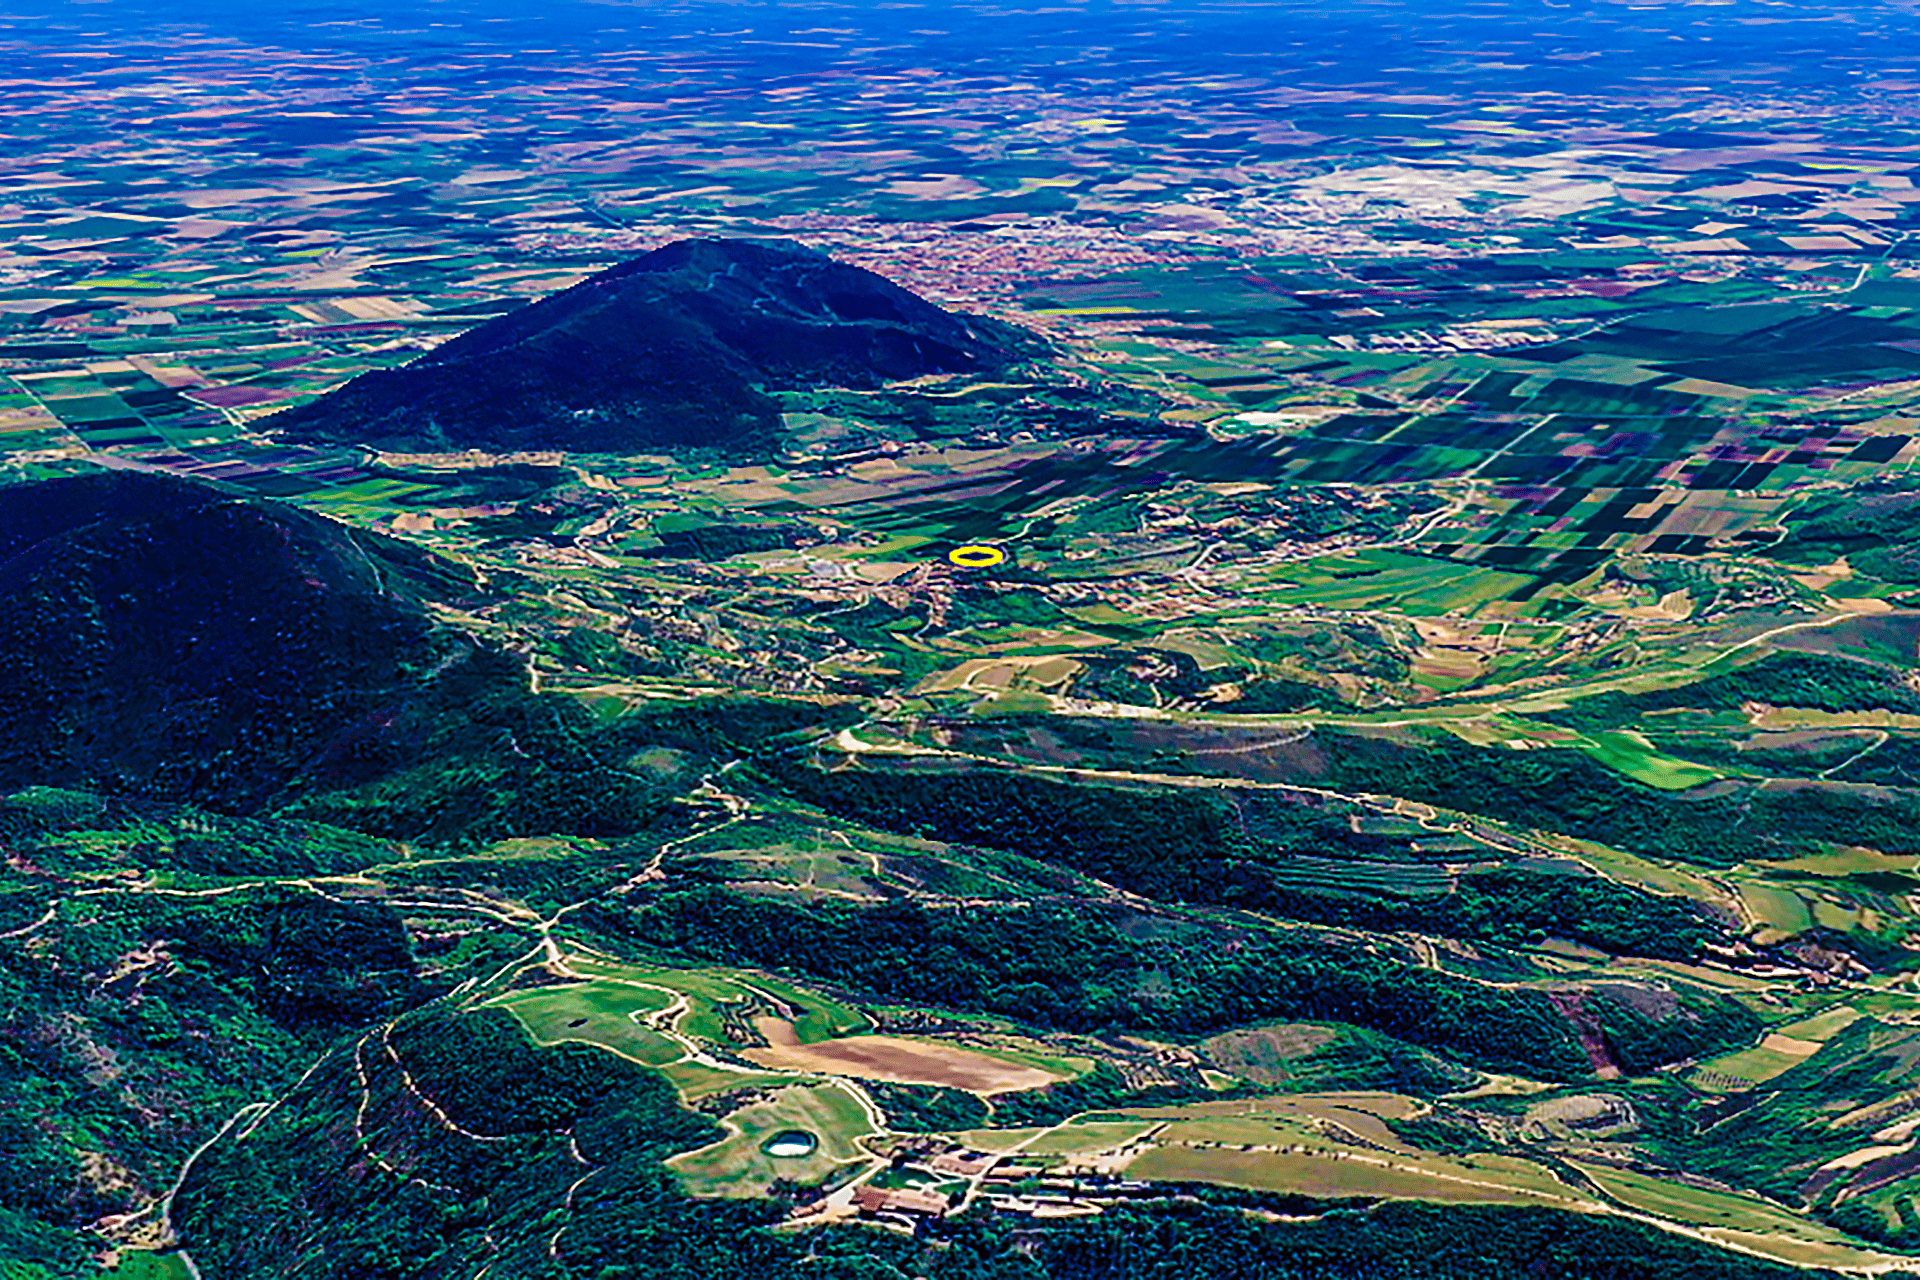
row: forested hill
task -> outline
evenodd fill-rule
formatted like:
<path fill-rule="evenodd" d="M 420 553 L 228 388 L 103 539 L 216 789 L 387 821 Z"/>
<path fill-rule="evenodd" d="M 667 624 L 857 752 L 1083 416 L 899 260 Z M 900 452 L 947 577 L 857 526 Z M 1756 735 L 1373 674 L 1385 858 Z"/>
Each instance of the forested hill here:
<path fill-rule="evenodd" d="M 675 242 L 482 324 L 405 367 L 366 373 L 323 398 L 273 419 L 290 436 L 415 450 L 532 449 L 617 453 L 702 445 L 748 451 L 769 446 L 779 429 L 779 409 L 766 391 L 829 386 L 872 389 L 886 382 L 937 373 L 993 373 L 1046 350 L 1038 339 L 1002 322 L 950 313 L 870 272 L 839 262 L 789 241 L 714 239 Z"/>
<path fill-rule="evenodd" d="M 477 589 L 466 569 L 406 544 L 242 491 L 137 472 L 114 471 L 6 489 L 0 498 L 0 787 L 81 786 L 253 813 L 285 806 L 405 839 L 632 827 L 653 810 L 650 789 L 607 769 L 569 730 L 575 708 L 529 693 L 520 661 L 432 618 L 427 600 L 470 598 Z"/>
<path fill-rule="evenodd" d="M 448 649 L 421 604 L 420 588 L 437 567 L 420 551 L 303 511 L 218 487 L 133 472 L 117 471 L 9 489 L 0 507 L 0 643 L 10 659 L 1 668 L 0 774 L 11 784 L 93 782 L 107 787 L 241 805 L 261 802 L 347 728 L 387 707 Z"/>

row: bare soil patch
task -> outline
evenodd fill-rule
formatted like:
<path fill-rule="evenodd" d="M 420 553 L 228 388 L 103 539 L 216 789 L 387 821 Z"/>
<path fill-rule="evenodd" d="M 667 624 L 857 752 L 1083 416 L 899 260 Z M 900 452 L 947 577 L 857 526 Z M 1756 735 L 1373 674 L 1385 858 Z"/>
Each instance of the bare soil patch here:
<path fill-rule="evenodd" d="M 856 1036 L 809 1045 L 773 1044 L 763 1048 L 738 1050 L 741 1056 L 762 1066 L 811 1071 L 899 1083 L 936 1085 L 989 1094 L 1038 1088 L 1054 1082 L 1061 1077 L 1035 1067 L 1009 1062 L 958 1046 L 883 1036 Z"/>
<path fill-rule="evenodd" d="M 1777 1033 L 1766 1035 L 1760 1042 L 1761 1048 L 1800 1057 L 1810 1056 L 1822 1047 L 1823 1042 L 1804 1040 Z"/>
<path fill-rule="evenodd" d="M 785 1019 L 769 1016 L 760 1016 L 752 1019 L 752 1025 L 766 1040 L 769 1046 L 778 1047 L 791 1047 L 799 1045 L 800 1041 L 792 1023 Z"/>
<path fill-rule="evenodd" d="M 1587 1055 L 1598 1077 L 1604 1079 L 1618 1078 L 1621 1074 L 1619 1067 L 1612 1061 L 1604 1036 L 1592 1014 L 1585 1009 L 1586 991 L 1576 990 L 1549 991 L 1549 999 L 1555 1007 L 1573 1026 L 1580 1044 Z"/>

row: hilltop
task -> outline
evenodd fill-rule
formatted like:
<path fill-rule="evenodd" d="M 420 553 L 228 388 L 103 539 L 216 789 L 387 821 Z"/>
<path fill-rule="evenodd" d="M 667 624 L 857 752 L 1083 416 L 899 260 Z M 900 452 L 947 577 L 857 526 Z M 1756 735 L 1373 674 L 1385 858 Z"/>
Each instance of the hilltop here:
<path fill-rule="evenodd" d="M 299 510 L 206 484 L 122 470 L 15 487 L 0 495 L 0 640 L 10 660 L 0 669 L 0 702 L 10 709 L 0 744 L 0 775 L 12 783 L 90 780 L 113 789 L 238 803 L 260 799 L 346 727 L 381 708 L 405 684 L 405 667 L 433 660 L 432 625 L 419 600 L 433 563 L 419 551 Z"/>
<path fill-rule="evenodd" d="M 679 241 L 590 277 L 569 289 L 498 316 L 401 368 L 366 373 L 319 399 L 273 419 L 289 437 L 425 451 L 469 448 L 617 453 L 692 447 L 755 449 L 773 442 L 781 422 L 771 391 L 837 387 L 863 389 L 930 374 L 993 373 L 1044 352 L 1038 338 L 999 321 L 950 313 L 873 273 L 784 240 L 700 239 Z"/>
<path fill-rule="evenodd" d="M 652 801 L 628 780 L 608 773 L 575 737 L 565 707 L 528 691 L 521 660 L 434 619 L 429 601 L 472 601 L 478 589 L 463 567 L 389 538 L 226 487 L 149 473 L 114 471 L 0 489 L 0 707 L 0 788 L 74 785 L 237 812 L 295 811 L 402 837 L 463 831 L 626 827 L 641 820 Z"/>

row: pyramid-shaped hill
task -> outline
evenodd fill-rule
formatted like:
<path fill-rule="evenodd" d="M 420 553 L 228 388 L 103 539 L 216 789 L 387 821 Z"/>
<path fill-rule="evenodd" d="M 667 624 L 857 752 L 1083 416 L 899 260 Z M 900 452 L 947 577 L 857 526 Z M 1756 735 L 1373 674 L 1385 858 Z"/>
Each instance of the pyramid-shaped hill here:
<path fill-rule="evenodd" d="M 357 723 L 392 706 L 454 640 L 432 622 L 421 597 L 457 585 L 460 571 L 402 543 L 224 487 L 150 473 L 112 471 L 0 489 L 0 788 L 32 784 L 81 785 L 243 807 L 274 792 Z"/>
<path fill-rule="evenodd" d="M 770 447 L 778 438 L 779 409 L 767 392 L 824 387 L 868 388 L 928 374 L 993 373 L 1045 353 L 1045 344 L 1024 330 L 990 319 L 951 313 L 870 272 L 785 240 L 700 239 L 675 242 L 479 326 L 403 367 L 364 374 L 325 396 L 270 420 L 292 438 L 348 442 L 404 451 L 539 450 L 618 453 L 705 446 L 744 452 Z"/>

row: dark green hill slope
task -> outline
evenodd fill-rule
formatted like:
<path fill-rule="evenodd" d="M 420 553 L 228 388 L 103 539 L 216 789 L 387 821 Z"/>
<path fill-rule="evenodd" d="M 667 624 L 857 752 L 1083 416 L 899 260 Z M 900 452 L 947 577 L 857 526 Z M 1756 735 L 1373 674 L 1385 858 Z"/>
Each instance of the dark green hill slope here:
<path fill-rule="evenodd" d="M 765 392 L 827 386 L 873 388 L 890 381 L 937 373 L 995 372 L 1045 349 L 1035 337 L 998 321 L 949 313 L 880 277 L 788 241 L 710 239 L 675 242 L 471 330 L 403 368 L 366 373 L 323 398 L 273 419 L 290 437 L 355 442 L 408 450 L 483 448 L 621 452 L 699 446 L 750 449 L 770 443 L 779 427 L 779 410 Z"/>
<path fill-rule="evenodd" d="M 111 472 L 0 490 L 0 786 L 83 786 L 251 813 L 288 807 L 394 837 L 451 840 L 525 831 L 618 831 L 643 823 L 656 806 L 655 786 L 604 765 L 581 739 L 575 707 L 528 691 L 521 662 L 434 621 L 424 602 L 473 593 L 463 569 L 404 544 L 277 503 L 209 485 L 142 473 Z"/>
<path fill-rule="evenodd" d="M 9 784 L 94 782 L 110 788 L 247 806 L 265 799 L 347 727 L 389 705 L 434 662 L 441 647 L 419 597 L 439 568 L 418 550 L 295 509 L 210 486 L 145 473 L 111 472 L 0 490 L 0 776 Z"/>

